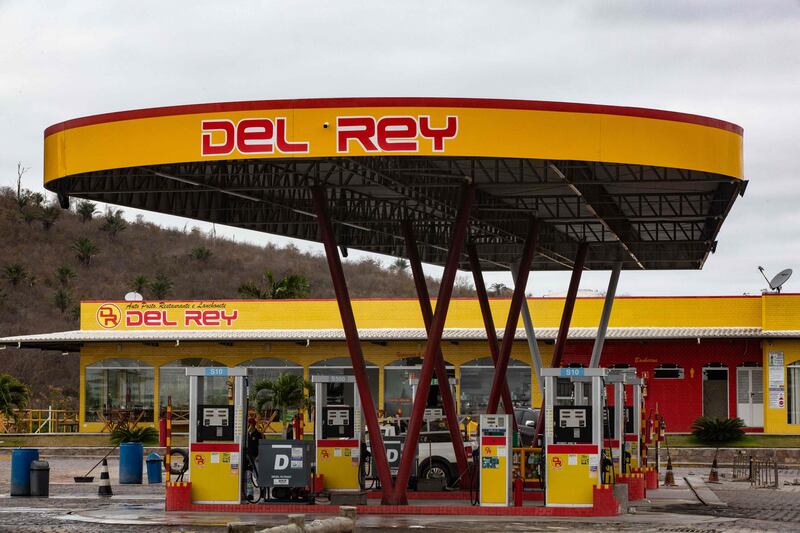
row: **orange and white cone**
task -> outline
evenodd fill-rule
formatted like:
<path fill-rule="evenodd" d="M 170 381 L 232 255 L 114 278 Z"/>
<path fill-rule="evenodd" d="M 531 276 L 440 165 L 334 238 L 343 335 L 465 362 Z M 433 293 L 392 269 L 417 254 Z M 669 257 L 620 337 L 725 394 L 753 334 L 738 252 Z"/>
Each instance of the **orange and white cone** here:
<path fill-rule="evenodd" d="M 110 482 L 110 479 L 108 469 L 107 460 L 103 458 L 100 477 L 98 489 L 98 496 L 112 496 L 113 494 Z"/>
<path fill-rule="evenodd" d="M 715 483 L 719 483 L 718 469 L 717 460 L 716 456 L 715 456 L 712 463 L 711 470 L 708 477 L 708 482 Z"/>
<path fill-rule="evenodd" d="M 670 456 L 668 459 L 664 481 L 664 486 L 676 486 L 672 464 Z"/>

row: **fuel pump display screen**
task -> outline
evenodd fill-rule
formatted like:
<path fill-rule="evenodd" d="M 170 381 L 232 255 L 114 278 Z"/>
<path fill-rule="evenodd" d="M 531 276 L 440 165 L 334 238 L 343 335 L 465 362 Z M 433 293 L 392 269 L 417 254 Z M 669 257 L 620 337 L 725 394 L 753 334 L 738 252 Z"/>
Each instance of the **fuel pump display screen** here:
<path fill-rule="evenodd" d="M 234 441 L 234 407 L 227 405 L 210 405 L 198 404 L 197 421 L 197 442 L 212 441 Z"/>
<path fill-rule="evenodd" d="M 353 406 L 339 405 L 337 406 L 324 406 L 322 416 L 323 425 L 322 434 L 322 439 L 341 438 L 353 438 L 354 433 Z"/>
<path fill-rule="evenodd" d="M 588 443 L 592 442 L 591 406 L 554 406 L 554 441 L 558 443 Z"/>

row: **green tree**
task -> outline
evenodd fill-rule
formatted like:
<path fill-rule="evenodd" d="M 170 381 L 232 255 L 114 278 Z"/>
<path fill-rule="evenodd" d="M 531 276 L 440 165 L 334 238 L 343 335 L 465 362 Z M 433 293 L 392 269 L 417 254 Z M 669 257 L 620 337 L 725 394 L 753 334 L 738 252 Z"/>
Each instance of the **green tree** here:
<path fill-rule="evenodd" d="M 306 278 L 300 275 L 289 275 L 279 280 L 275 279 L 271 271 L 267 270 L 264 274 L 261 285 L 253 282 L 242 283 L 238 289 L 238 293 L 245 298 L 262 299 L 294 299 L 301 298 L 307 295 L 309 291 L 309 284 Z"/>
<path fill-rule="evenodd" d="M 80 263 L 86 266 L 90 265 L 92 257 L 96 255 L 99 251 L 99 249 L 89 238 L 81 238 L 73 242 L 72 247 L 76 254 L 76 256 Z"/>
<path fill-rule="evenodd" d="M 63 265 L 56 269 L 56 277 L 62 287 L 66 288 L 76 277 L 75 273 L 69 266 Z"/>
<path fill-rule="evenodd" d="M 131 280 L 129 285 L 132 290 L 138 293 L 142 294 L 149 283 L 149 281 L 147 277 L 143 275 L 137 275 Z"/>
<path fill-rule="evenodd" d="M 13 287 L 17 287 L 21 283 L 25 282 L 30 276 L 25 266 L 19 263 L 15 263 L 5 266 L 2 273 L 3 278 L 10 283 Z"/>
<path fill-rule="evenodd" d="M 76 213 L 81 217 L 81 222 L 85 223 L 92 220 L 97 211 L 96 204 L 90 201 L 86 200 L 81 200 L 76 207 Z"/>
<path fill-rule="evenodd" d="M 301 411 L 307 408 L 309 404 L 313 387 L 311 383 L 303 379 L 302 375 L 288 373 L 279 375 L 275 380 L 264 380 L 255 384 L 250 400 L 254 402 L 256 411 L 264 416 L 271 424 L 280 414 L 285 418 L 280 421 L 283 428 L 289 410 Z"/>
<path fill-rule="evenodd" d="M 161 300 L 166 298 L 171 291 L 173 284 L 169 277 L 162 273 L 159 273 L 149 287 L 155 299 Z"/>
<path fill-rule="evenodd" d="M 190 254 L 190 257 L 198 261 L 205 262 L 211 257 L 212 253 L 210 249 L 204 246 L 200 246 L 193 248 Z"/>
<path fill-rule="evenodd" d="M 56 221 L 61 215 L 61 210 L 59 206 L 53 204 L 42 208 L 38 215 L 38 217 L 42 224 L 44 230 L 48 230 L 52 228 Z"/>
<path fill-rule="evenodd" d="M 390 267 L 390 270 L 393 270 L 399 273 L 403 272 L 409 268 L 409 263 L 406 259 L 402 258 L 397 258 Z"/>
<path fill-rule="evenodd" d="M 23 409 L 27 406 L 30 395 L 29 389 L 22 383 L 14 377 L 8 374 L 0 374 L 0 412 L 7 418 L 18 420 L 19 416 L 19 410 Z"/>
<path fill-rule="evenodd" d="M 128 224 L 123 218 L 121 210 L 117 210 L 109 209 L 103 217 L 103 222 L 100 228 L 103 231 L 107 232 L 110 238 L 115 238 L 119 233 L 127 228 Z"/>
<path fill-rule="evenodd" d="M 72 294 L 70 290 L 65 287 L 61 287 L 56 290 L 54 294 L 54 304 L 56 308 L 60 310 L 63 315 L 70 306 L 72 302 Z"/>

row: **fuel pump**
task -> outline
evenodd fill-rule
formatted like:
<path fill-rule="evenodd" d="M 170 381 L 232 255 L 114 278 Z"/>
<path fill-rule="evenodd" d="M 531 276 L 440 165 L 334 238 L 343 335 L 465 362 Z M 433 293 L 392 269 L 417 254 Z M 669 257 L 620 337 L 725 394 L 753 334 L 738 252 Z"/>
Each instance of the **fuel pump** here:
<path fill-rule="evenodd" d="M 481 414 L 479 419 L 480 477 L 480 487 L 479 500 L 481 506 L 507 506 L 511 504 L 513 428 L 510 415 L 488 414 Z"/>
<path fill-rule="evenodd" d="M 642 378 L 635 375 L 635 368 L 632 375 L 628 377 L 628 381 L 631 393 L 627 400 L 630 405 L 625 407 L 629 410 L 629 420 L 626 420 L 625 429 L 625 437 L 626 449 L 629 454 L 631 459 L 630 464 L 632 470 L 644 465 L 640 463 L 642 448 L 641 440 L 643 404 L 643 393 L 644 381 Z"/>
<path fill-rule="evenodd" d="M 544 387 L 545 421 L 544 425 L 545 461 L 545 505 L 552 507 L 591 507 L 593 503 L 593 487 L 600 483 L 603 413 L 602 409 L 605 390 L 604 380 L 608 370 L 601 368 L 545 368 L 540 371 Z M 572 395 L 570 400 L 563 399 L 556 405 L 556 379 L 567 379 L 574 389 L 575 383 L 580 383 L 581 395 Z"/>
<path fill-rule="evenodd" d="M 613 468 L 616 473 L 627 473 L 630 469 L 628 458 L 630 454 L 626 455 L 626 445 L 624 437 L 627 428 L 624 427 L 629 415 L 625 402 L 625 386 L 628 375 L 627 369 L 609 369 L 606 384 L 611 386 L 613 401 L 613 405 L 604 408 L 604 449 L 610 451 Z"/>
<path fill-rule="evenodd" d="M 246 440 L 244 419 L 247 411 L 246 368 L 200 367 L 185 369 L 189 379 L 189 469 L 191 485 L 191 503 L 241 503 L 244 486 L 244 447 Z"/>
<path fill-rule="evenodd" d="M 331 375 L 329 376 L 312 376 L 312 381 L 315 385 L 315 422 L 314 426 L 316 446 L 316 473 L 323 476 L 324 489 L 338 491 L 356 491 L 360 489 L 359 475 L 360 467 L 362 436 L 362 417 L 360 401 L 357 391 L 353 390 L 353 405 L 346 405 L 342 403 L 329 404 L 329 386 L 338 385 L 355 389 L 355 380 L 353 376 Z M 349 395 L 340 395 L 340 399 Z"/>

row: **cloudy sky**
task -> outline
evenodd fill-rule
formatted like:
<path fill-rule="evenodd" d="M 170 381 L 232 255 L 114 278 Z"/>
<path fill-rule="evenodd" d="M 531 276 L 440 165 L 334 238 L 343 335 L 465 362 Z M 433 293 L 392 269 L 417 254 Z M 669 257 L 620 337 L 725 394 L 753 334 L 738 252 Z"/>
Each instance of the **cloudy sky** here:
<path fill-rule="evenodd" d="M 43 129 L 53 123 L 79 116 L 135 108 L 202 102 L 309 97 L 374 96 L 456 96 L 553 100 L 652 107 L 706 115 L 734 122 L 745 128 L 745 170 L 750 183 L 745 196 L 737 201 L 719 237 L 719 247 L 701 272 L 623 272 L 619 292 L 626 294 L 755 294 L 766 285 L 755 267 L 762 264 L 772 274 L 786 267 L 800 269 L 800 189 L 797 185 L 800 117 L 800 4 L 797 0 L 628 2 L 604 1 L 539 2 L 523 1 L 380 2 L 372 1 L 300 2 L 108 2 L 0 1 L 0 187 L 13 185 L 18 160 L 29 168 L 24 185 L 41 191 Z M 536 295 L 566 289 L 566 273 L 536 273 L 527 290 Z M 586 273 L 581 288 L 604 290 L 607 273 Z M 287 240 L 241 230 L 229 230 L 238 241 Z M 186 220 L 146 214 L 147 218 L 162 224 L 184 226 Z M 800 292 L 800 273 L 785 286 L 787 291 Z M 512 282 L 507 274 L 497 274 L 490 281 Z"/>

